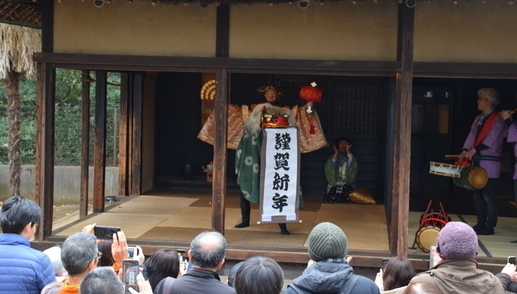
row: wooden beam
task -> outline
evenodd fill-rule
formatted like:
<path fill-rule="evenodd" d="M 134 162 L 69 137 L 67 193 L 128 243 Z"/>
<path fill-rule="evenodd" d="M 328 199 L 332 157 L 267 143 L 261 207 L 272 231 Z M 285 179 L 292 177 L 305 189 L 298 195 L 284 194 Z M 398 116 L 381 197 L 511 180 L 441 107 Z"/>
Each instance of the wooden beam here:
<path fill-rule="evenodd" d="M 205 71 L 213 71 L 224 68 L 229 72 L 269 73 L 273 71 L 280 74 L 340 75 L 369 76 L 391 76 L 400 71 L 400 62 L 392 61 L 356 61 L 334 60 L 303 60 L 269 59 L 222 58 L 192 57 L 141 56 L 115 55 L 74 54 L 53 53 L 34 53 L 35 62 L 46 62 L 54 64 L 56 67 L 81 69 L 126 70 L 155 71 L 190 71 L 194 72 Z"/>
<path fill-rule="evenodd" d="M 217 6 L 216 36 L 216 57 L 229 57 L 230 29 L 230 3 L 224 2 Z"/>
<path fill-rule="evenodd" d="M 130 85 L 129 80 L 129 74 L 123 72 L 121 76 L 120 109 L 119 136 L 118 167 L 119 171 L 118 191 L 118 195 L 129 195 L 128 183 L 129 175 L 129 165 L 130 161 L 128 156 L 129 152 L 128 147 L 129 149 L 129 123 L 128 119 L 129 103 L 129 89 Z"/>
<path fill-rule="evenodd" d="M 227 171 L 227 137 L 228 103 L 229 75 L 225 68 L 216 71 L 216 80 L 217 82 L 215 108 L 215 131 L 214 154 L 214 168 L 212 192 L 212 218 L 211 223 L 213 229 L 224 234 L 225 214 L 226 179 Z"/>
<path fill-rule="evenodd" d="M 393 167 L 393 184 L 391 208 L 392 210 L 392 216 L 390 226 L 390 249 L 393 256 L 407 257 L 407 241 L 409 221 L 408 219 L 409 209 L 410 167 L 411 141 L 411 121 L 412 99 L 413 58 L 414 26 L 414 9 L 408 7 L 403 3 L 399 5 L 399 30 L 402 32 L 399 34 L 400 42 L 399 58 L 401 61 L 402 67 L 401 73 L 397 73 L 396 78 L 395 128 Z"/>
<path fill-rule="evenodd" d="M 79 214 L 80 218 L 85 217 L 88 213 L 89 182 L 89 163 L 90 121 L 90 72 L 86 70 L 82 70 L 82 75 L 81 110 L 82 118 L 81 116 L 82 126 L 82 142 L 83 142 L 81 150 L 81 168 L 80 184 L 81 188 L 80 193 L 80 201 Z"/>
<path fill-rule="evenodd" d="M 96 91 L 95 114 L 94 162 L 94 172 L 93 195 L 93 212 L 98 213 L 103 212 L 105 207 L 105 179 L 106 145 L 106 118 L 107 96 L 107 72 L 103 71 L 96 71 Z"/>
<path fill-rule="evenodd" d="M 44 240 L 52 234 L 54 191 L 54 144 L 55 122 L 55 69 L 46 63 L 38 64 L 37 76 L 37 108 L 36 112 L 37 126 L 36 159 L 35 184 L 35 200 L 40 206 L 42 210 L 42 214 L 38 230 L 36 236 L 36 240 Z"/>
<path fill-rule="evenodd" d="M 131 129 L 131 171 L 131 187 L 130 195 L 141 195 L 142 183 L 142 142 L 143 106 L 143 73 L 138 73 L 136 74 L 132 74 L 133 85 L 132 98 L 132 116 L 131 120 L 132 124 Z"/>

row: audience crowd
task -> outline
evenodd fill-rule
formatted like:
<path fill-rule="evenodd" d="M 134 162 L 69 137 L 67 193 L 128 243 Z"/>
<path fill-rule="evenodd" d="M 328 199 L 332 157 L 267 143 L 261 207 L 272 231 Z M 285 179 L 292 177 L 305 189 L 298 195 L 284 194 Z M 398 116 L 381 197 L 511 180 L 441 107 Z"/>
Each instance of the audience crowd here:
<path fill-rule="evenodd" d="M 223 235 L 214 231 L 202 232 L 193 239 L 186 254 L 190 266 L 183 271 L 180 262 L 183 258 L 173 249 L 160 249 L 146 259 L 141 248 L 136 246 L 132 256 L 123 231 L 114 232 L 111 240 L 98 240 L 93 233 L 96 224 L 86 226 L 83 230 L 68 237 L 61 246 L 55 246 L 41 252 L 30 247 L 29 241 L 34 235 L 42 213 L 35 202 L 19 196 L 14 196 L 4 201 L 0 215 L 0 223 L 2 230 L 0 237 L 0 294 L 126 294 L 130 293 L 155 294 L 219 293 L 224 294 L 273 294 L 332 293 L 355 294 L 385 293 L 400 294 L 499 293 L 517 293 L 517 274 L 515 265 L 509 263 L 496 275 L 479 268 L 476 261 L 478 246 L 477 236 L 473 228 L 462 222 L 448 222 L 437 236 L 437 249 L 430 269 L 417 274 L 412 262 L 408 258 L 393 257 L 382 267 L 375 280 L 354 274 L 348 254 L 348 239 L 341 228 L 329 222 L 320 223 L 313 228 L 308 237 L 308 256 L 310 260 L 306 269 L 288 285 L 284 285 L 284 273 L 279 264 L 269 257 L 254 256 L 233 266 L 228 275 L 227 283 L 222 282 L 218 273 L 224 267 L 227 243 Z"/>

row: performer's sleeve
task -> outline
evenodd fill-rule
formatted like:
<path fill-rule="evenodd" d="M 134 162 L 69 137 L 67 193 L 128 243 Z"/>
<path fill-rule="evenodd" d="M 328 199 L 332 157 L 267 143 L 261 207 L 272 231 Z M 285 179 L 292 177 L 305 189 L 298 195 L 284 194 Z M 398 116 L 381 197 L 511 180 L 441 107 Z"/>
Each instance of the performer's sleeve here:
<path fill-rule="evenodd" d="M 227 148 L 232 149 L 236 149 L 243 135 L 244 129 L 244 124 L 241 106 L 229 104 L 228 109 L 228 123 L 227 144 Z M 198 138 L 203 141 L 212 145 L 214 145 L 215 141 L 215 108 L 211 113 L 198 135 Z"/>
<path fill-rule="evenodd" d="M 513 122 L 508 129 L 508 136 L 507 141 L 510 142 L 517 142 L 517 123 L 515 122 Z"/>
<path fill-rule="evenodd" d="M 336 185 L 335 184 L 337 180 L 336 175 L 336 173 L 333 161 L 331 157 L 329 157 L 326 162 L 325 165 L 325 175 L 327 180 L 329 184 L 334 185 Z"/>
<path fill-rule="evenodd" d="M 495 149 L 498 146 L 500 146 L 500 143 L 504 136 L 506 136 L 507 130 L 507 129 L 501 116 L 497 117 L 485 138 L 484 139 L 481 143 L 487 146 L 491 149 Z"/>
<path fill-rule="evenodd" d="M 352 164 L 348 167 L 347 178 L 346 183 L 350 185 L 351 185 L 355 184 L 357 178 L 358 168 L 358 163 L 356 158 L 354 157 L 352 161 Z"/>
<path fill-rule="evenodd" d="M 306 112 L 307 104 L 298 108 L 295 119 L 300 132 L 300 150 L 302 153 L 306 153 L 314 151 L 328 146 L 327 142 L 320 123 L 319 118 L 315 110 L 310 114 Z"/>
<path fill-rule="evenodd" d="M 474 147 L 473 145 L 475 141 L 475 135 L 476 135 L 473 130 L 474 130 L 478 127 L 476 125 L 479 119 L 479 117 L 477 117 L 474 121 L 471 127 L 470 131 L 464 144 L 463 147 L 464 150 L 469 150 L 473 148 Z"/>

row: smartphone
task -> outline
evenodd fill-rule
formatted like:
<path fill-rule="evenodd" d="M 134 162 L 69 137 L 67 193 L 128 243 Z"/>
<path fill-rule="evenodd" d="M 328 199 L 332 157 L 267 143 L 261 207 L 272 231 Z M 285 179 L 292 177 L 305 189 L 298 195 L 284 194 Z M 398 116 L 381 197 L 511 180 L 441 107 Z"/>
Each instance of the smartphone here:
<path fill-rule="evenodd" d="M 178 256 L 179 262 L 180 267 L 179 268 L 180 274 L 183 275 L 187 272 L 188 266 L 188 259 L 186 255 L 186 251 L 181 249 L 177 249 L 176 251 Z"/>
<path fill-rule="evenodd" d="M 136 255 L 134 254 L 137 254 L 137 248 L 135 247 L 128 247 L 128 257 L 132 258 Z"/>
<path fill-rule="evenodd" d="M 123 268 L 122 266 L 123 274 L 123 278 L 125 293 L 128 294 L 130 293 L 129 290 L 130 287 L 138 291 L 138 287 L 137 283 L 136 278 L 139 273 L 139 264 L 138 260 L 130 259 L 126 259 L 124 260 L 123 261 Z"/>
<path fill-rule="evenodd" d="M 507 263 L 513 264 L 515 265 L 516 260 L 516 256 L 508 256 L 507 261 Z"/>
<path fill-rule="evenodd" d="M 381 261 L 381 269 L 384 271 L 386 267 L 386 265 L 389 261 L 391 259 L 385 258 L 384 257 Z"/>
<path fill-rule="evenodd" d="M 97 238 L 100 239 L 112 239 L 114 234 L 122 229 L 119 228 L 121 227 L 107 226 L 100 226 L 96 225 L 94 229 L 94 233 Z"/>

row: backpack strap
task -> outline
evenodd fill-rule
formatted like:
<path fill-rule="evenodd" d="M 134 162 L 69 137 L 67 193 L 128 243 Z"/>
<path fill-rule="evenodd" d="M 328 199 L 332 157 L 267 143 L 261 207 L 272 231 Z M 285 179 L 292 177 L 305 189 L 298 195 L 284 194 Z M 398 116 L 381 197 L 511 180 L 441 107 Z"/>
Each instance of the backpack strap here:
<path fill-rule="evenodd" d="M 160 294 L 170 294 L 172 290 L 173 286 L 174 282 L 175 284 L 176 279 L 171 277 L 167 277 L 163 280 L 162 287 L 163 285 L 161 293 L 157 293 Z"/>
<path fill-rule="evenodd" d="M 341 294 L 350 294 L 355 285 L 359 278 L 359 275 L 352 275 L 352 277 L 346 281 L 345 286 L 342 291 Z"/>

